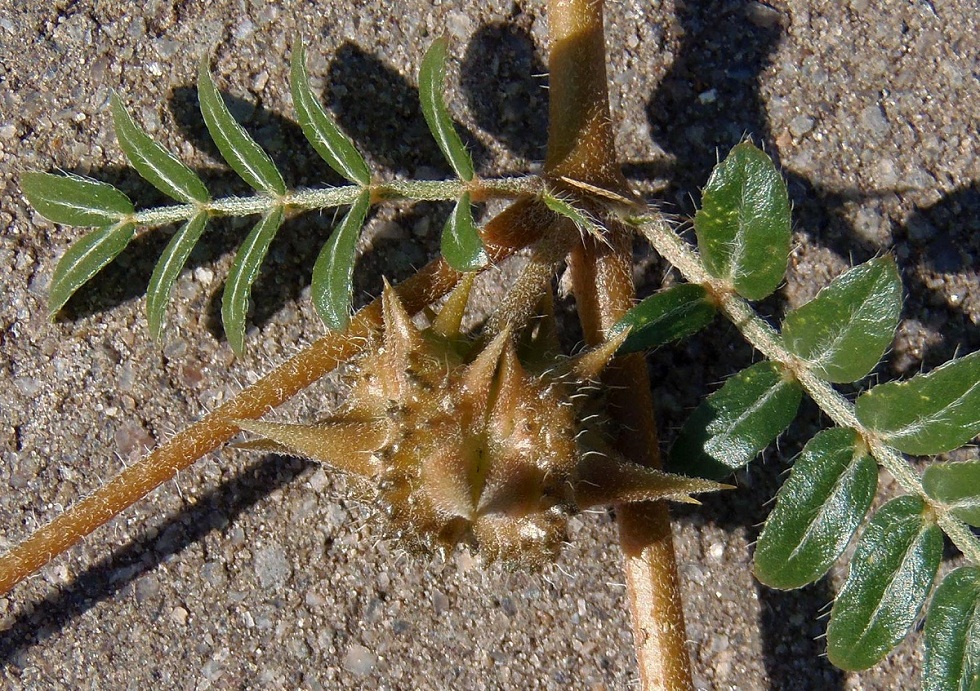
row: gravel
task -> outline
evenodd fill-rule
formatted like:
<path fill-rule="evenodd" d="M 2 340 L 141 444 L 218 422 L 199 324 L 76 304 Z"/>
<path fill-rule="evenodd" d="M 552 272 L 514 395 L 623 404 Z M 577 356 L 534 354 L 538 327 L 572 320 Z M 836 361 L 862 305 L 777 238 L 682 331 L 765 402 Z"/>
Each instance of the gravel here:
<path fill-rule="evenodd" d="M 0 330 L 0 549 L 7 548 L 135 459 L 146 442 L 166 439 L 323 332 L 309 303 L 308 276 L 327 225 L 314 218 L 287 226 L 257 284 L 246 357 L 235 358 L 217 325 L 217 299 L 244 225 L 216 224 L 179 279 L 162 344 L 151 342 L 141 295 L 168 233 L 149 233 L 82 291 L 54 323 L 46 316 L 44 297 L 55 263 L 79 231 L 51 225 L 29 209 L 16 180 L 26 170 L 62 170 L 95 175 L 149 205 L 163 201 L 128 168 L 112 134 L 107 102 L 114 89 L 155 137 L 200 171 L 217 196 L 244 190 L 221 164 L 197 114 L 193 89 L 199 56 L 207 51 L 219 86 L 296 187 L 338 182 L 297 133 L 288 97 L 288 47 L 295 34 L 306 38 L 315 88 L 383 174 L 427 177 L 449 173 L 426 132 L 414 93 L 415 75 L 425 44 L 444 32 L 452 38 L 451 101 L 484 174 L 526 170 L 543 157 L 545 13 L 541 2 L 314 2 L 0 2 Z M 613 520 L 604 512 L 577 517 L 561 561 L 536 573 L 508 571 L 461 551 L 442 559 L 407 554 L 385 531 L 384 519 L 343 478 L 300 461 L 224 450 L 211 454 L 0 600 L 0 678 L 6 688 L 529 688 L 622 689 L 636 685 L 636 674 Z M 780 161 L 795 205 L 795 243 L 786 287 L 760 307 L 772 315 L 803 302 L 850 264 L 890 250 L 899 262 L 909 292 L 899 336 L 879 378 L 907 375 L 980 347 L 980 183 L 978 17 L 974 1 L 874 3 L 854 0 L 667 2 L 608 2 L 609 70 L 618 143 L 629 175 L 670 213 L 686 216 L 717 155 L 749 134 Z M 823 656 L 824 609 L 845 572 L 797 592 L 777 593 L 751 578 L 751 545 L 788 461 L 823 421 L 808 407 L 790 433 L 739 479 L 740 491 L 675 511 L 677 547 L 696 679 L 706 689 L 890 689 L 914 687 L 922 662 L 917 633 L 875 669 L 856 675 L 834 670 Z M 710 335 L 650 356 L 651 380 L 667 440 L 701 396 L 754 357 L 729 329 L 716 326 Z M 382 274 L 398 281 L 436 250 L 446 207 L 421 205 L 376 214 L 368 252 L 355 275 L 357 301 L 379 292 Z M 339 401 L 335 376 L 284 407 L 281 417 L 308 421 Z M 637 250 L 641 291 L 659 286 L 664 270 L 650 252 Z M 494 302 L 509 271 L 495 272 L 477 288 L 484 308 Z"/>

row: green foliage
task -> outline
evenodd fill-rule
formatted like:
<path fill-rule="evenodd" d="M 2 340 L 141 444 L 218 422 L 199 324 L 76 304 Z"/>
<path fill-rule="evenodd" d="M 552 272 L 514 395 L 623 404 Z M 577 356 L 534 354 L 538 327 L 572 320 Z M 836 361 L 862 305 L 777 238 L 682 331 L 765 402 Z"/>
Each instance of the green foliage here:
<path fill-rule="evenodd" d="M 794 419 L 802 396 L 802 389 L 796 381 L 787 377 L 781 367 L 771 362 L 761 362 L 746 369 L 730 378 L 720 390 L 712 394 L 697 408 L 681 430 L 670 454 L 668 468 L 675 472 L 717 480 L 725 478 L 735 470 L 745 465 L 777 438 Z"/>
<path fill-rule="evenodd" d="M 308 141 L 333 170 L 352 183 L 362 186 L 370 186 L 371 176 L 370 169 L 352 142 L 339 128 L 334 121 L 326 112 L 314 94 L 310 86 L 305 64 L 305 51 L 298 37 L 293 43 L 291 65 L 291 90 L 293 102 L 301 128 Z"/>
<path fill-rule="evenodd" d="M 148 323 L 151 334 L 155 340 L 159 340 L 162 333 L 163 319 L 167 303 L 170 297 L 174 283 L 187 262 L 191 252 L 205 230 L 209 217 L 206 211 L 202 211 L 183 224 L 169 242 L 155 267 L 148 286 L 146 307 Z"/>
<path fill-rule="evenodd" d="M 788 350 L 807 362 L 815 374 L 831 382 L 852 382 L 864 377 L 878 362 L 893 339 L 901 308 L 901 282 L 894 260 L 890 258 L 877 258 L 846 272 L 821 291 L 815 299 L 786 315 L 782 327 L 783 340 Z"/>
<path fill-rule="evenodd" d="M 631 329 L 629 336 L 620 348 L 619 353 L 635 352 L 654 348 L 691 335 L 708 325 L 717 313 L 717 308 L 703 287 L 696 284 L 680 284 L 659 292 L 645 299 L 624 315 L 611 330 L 611 336 L 617 335 L 627 328 Z"/>
<path fill-rule="evenodd" d="M 21 179 L 21 188 L 28 200 L 41 215 L 55 223 L 82 226 L 112 226 L 124 220 L 133 213 L 134 208 L 128 197 L 111 185 L 75 175 L 57 175 L 39 172 L 28 172 Z"/>
<path fill-rule="evenodd" d="M 347 327 L 350 317 L 350 307 L 352 300 L 352 278 L 355 261 L 356 242 L 370 206 L 370 191 L 364 190 L 344 217 L 320 252 L 312 273 L 312 294 L 314 306 L 327 327 L 332 330 L 341 330 Z"/>
<path fill-rule="evenodd" d="M 135 122 L 125 108 L 118 95 L 113 92 L 111 100 L 111 106 L 116 136 L 122 149 L 130 163 L 142 177 L 164 194 L 176 200 L 187 203 L 199 202 L 204 204 L 209 201 L 210 195 L 205 185 L 195 173 L 162 146 L 149 137 Z"/>
<path fill-rule="evenodd" d="M 233 170 L 247 183 L 256 190 L 274 196 L 285 196 L 287 189 L 282 176 L 269 156 L 234 118 L 225 104 L 210 75 L 207 58 L 203 58 L 200 65 L 198 89 L 201 112 L 208 130 L 222 156 Z"/>
<path fill-rule="evenodd" d="M 713 276 L 730 282 L 736 292 L 747 299 L 758 300 L 772 293 L 783 279 L 787 264 L 790 240 L 790 207 L 785 183 L 767 155 L 749 142 L 743 142 L 735 147 L 725 160 L 714 169 L 703 192 L 702 208 L 696 214 L 694 223 L 704 265 Z"/>
<path fill-rule="evenodd" d="M 252 229 L 235 256 L 222 297 L 222 320 L 229 342 L 236 353 L 244 353 L 245 322 L 251 288 L 274 237 L 284 219 L 283 207 L 276 207 L 262 218 Z"/>
<path fill-rule="evenodd" d="M 923 486 L 926 494 L 932 499 L 948 506 L 954 515 L 969 525 L 980 526 L 980 461 L 973 461 L 950 463 L 935 463 L 926 468 L 923 478 Z"/>
<path fill-rule="evenodd" d="M 967 356 L 948 362 L 927 374 L 920 374 L 904 382 L 891 382 L 879 385 L 864 393 L 857 399 L 855 409 L 859 422 L 885 439 L 889 444 L 906 453 L 918 455 L 936 454 L 953 450 L 968 442 L 980 433 L 980 350 Z"/>
<path fill-rule="evenodd" d="M 976 691 L 980 688 L 980 568 L 973 566 L 959 568 L 948 575 L 936 590 L 931 603 L 925 625 L 925 657 L 922 675 L 922 686 L 925 691 L 943 691 L 949 689 Z"/>
<path fill-rule="evenodd" d="M 135 235 L 135 224 L 125 221 L 120 221 L 114 224 L 101 227 L 84 236 L 70 247 L 57 264 L 49 291 L 49 311 L 53 315 L 64 305 L 75 291 L 123 251 Z"/>
<path fill-rule="evenodd" d="M 926 599 L 942 555 L 942 532 L 927 516 L 924 503 L 919 497 L 903 496 L 889 502 L 878 510 L 862 535 L 851 563 L 848 579 L 834 603 L 828 628 L 828 655 L 834 664 L 846 670 L 866 669 L 881 660 L 909 631 Z"/>
<path fill-rule="evenodd" d="M 444 36 L 433 42 L 423 58 L 419 75 L 419 88 L 421 105 L 424 117 L 442 153 L 460 179 L 467 182 L 473 180 L 475 174 L 472 159 L 455 129 L 443 98 L 446 57 L 448 41 Z"/>
<path fill-rule="evenodd" d="M 453 211 L 447 220 L 441 238 L 441 251 L 447 262 L 455 269 L 462 272 L 476 271 L 487 264 L 488 257 L 485 251 L 477 228 L 473 218 L 469 192 L 463 194 L 456 204 Z"/>
<path fill-rule="evenodd" d="M 870 507 L 877 488 L 878 472 L 877 465 L 860 442 L 854 429 L 836 428 L 821 432 L 811 439 L 795 462 L 791 475 L 779 492 L 776 504 L 767 521 L 757 544 L 754 560 L 754 571 L 758 579 L 769 586 L 784 589 L 794 589 L 815 581 L 825 574 L 842 553 Z"/>

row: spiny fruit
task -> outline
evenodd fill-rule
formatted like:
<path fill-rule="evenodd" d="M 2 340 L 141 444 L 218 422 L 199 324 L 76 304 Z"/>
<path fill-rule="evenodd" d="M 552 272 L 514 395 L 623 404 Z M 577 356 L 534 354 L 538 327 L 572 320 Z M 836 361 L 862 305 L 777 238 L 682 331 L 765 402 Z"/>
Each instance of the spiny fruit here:
<path fill-rule="evenodd" d="M 555 558 L 565 537 L 567 516 L 590 506 L 665 498 L 692 502 L 687 494 L 721 488 L 714 482 L 669 475 L 628 462 L 602 443 L 601 415 L 591 414 L 588 382 L 596 380 L 621 343 L 621 337 L 572 359 L 551 357 L 539 371 L 529 372 L 519 360 L 510 328 L 476 342 L 466 339 L 459 330 L 472 279 L 464 278 L 427 329 L 418 329 L 390 285 L 383 290 L 383 327 L 375 342 L 353 368 L 350 399 L 343 413 L 314 426 L 263 421 L 239 421 L 240 427 L 265 438 L 239 445 L 248 449 L 294 453 L 373 480 L 377 496 L 398 532 L 416 545 L 445 549 L 463 541 L 479 549 L 485 557 L 535 565 Z"/>

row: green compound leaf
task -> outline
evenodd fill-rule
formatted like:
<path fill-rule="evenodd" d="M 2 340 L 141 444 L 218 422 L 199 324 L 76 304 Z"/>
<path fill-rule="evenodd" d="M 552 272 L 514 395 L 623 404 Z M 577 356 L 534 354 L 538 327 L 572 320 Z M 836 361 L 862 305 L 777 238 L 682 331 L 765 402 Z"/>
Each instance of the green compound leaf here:
<path fill-rule="evenodd" d="M 474 166 L 472 160 L 461 139 L 455 129 L 444 100 L 444 89 L 445 69 L 448 41 L 444 36 L 433 42 L 423 58 L 419 75 L 419 88 L 422 111 L 429 128 L 441 151 L 459 178 L 467 182 L 474 178 Z"/>
<path fill-rule="evenodd" d="M 831 382 L 852 382 L 862 378 L 872 370 L 894 338 L 902 305 L 902 285 L 894 259 L 880 256 L 852 269 L 837 278 L 810 302 L 786 315 L 782 328 L 783 341 L 789 350 L 807 362 L 819 376 Z"/>
<path fill-rule="evenodd" d="M 890 382 L 874 387 L 857 398 L 855 412 L 861 423 L 874 431 L 888 443 L 903 452 L 915 455 L 929 455 L 953 450 L 969 442 L 980 433 L 980 350 L 966 356 L 946 363 L 927 374 L 920 374 L 904 382 Z"/>
<path fill-rule="evenodd" d="M 945 691 L 951 689 L 967 691 L 980 691 L 980 568 L 971 566 L 957 569 L 946 576 L 934 594 L 925 625 L 925 651 L 922 675 L 922 688 L 926 691 Z"/>
<path fill-rule="evenodd" d="M 251 289 L 271 243 L 284 218 L 284 207 L 278 206 L 262 218 L 249 233 L 234 259 L 222 297 L 222 322 L 229 342 L 235 353 L 242 354 L 244 350 L 245 323 Z"/>
<path fill-rule="evenodd" d="M 470 196 L 468 192 L 462 195 L 445 225 L 441 238 L 441 252 L 451 267 L 460 272 L 476 271 L 485 265 L 489 259 L 484 247 L 477 227 L 473 219 Z"/>
<path fill-rule="evenodd" d="M 331 235 L 319 254 L 312 273 L 311 291 L 314 305 L 321 318 L 330 330 L 338 331 L 346 328 L 350 318 L 353 289 L 352 279 L 355 260 L 356 242 L 370 206 L 370 191 L 364 190 Z"/>
<path fill-rule="evenodd" d="M 748 141 L 734 147 L 726 159 L 715 167 L 703 192 L 702 208 L 697 212 L 694 220 L 698 243 L 706 268 L 713 276 L 730 281 L 736 292 L 747 299 L 758 300 L 772 293 L 780 283 L 786 270 L 791 238 L 790 225 L 790 207 L 785 183 L 769 157 Z"/>
<path fill-rule="evenodd" d="M 293 42 L 290 80 L 293 101 L 303 133 L 314 148 L 335 172 L 351 182 L 363 187 L 370 184 L 371 176 L 370 171 L 365 161 L 352 142 L 339 128 L 333 119 L 328 115 L 311 89 L 305 63 L 305 51 L 302 42 L 298 39 Z"/>
<path fill-rule="evenodd" d="M 694 412 L 682 428 L 670 454 L 668 469 L 672 472 L 718 480 L 725 478 L 735 470 L 745 465 L 770 444 L 794 420 L 802 395 L 802 389 L 798 382 L 783 376 L 781 368 L 775 364 L 767 361 L 752 366 L 731 377 L 720 390 L 710 395 Z"/>
<path fill-rule="evenodd" d="M 688 336 L 700 330 L 712 321 L 717 309 L 704 288 L 696 284 L 684 284 L 671 287 L 646 298 L 627 312 L 611 330 L 610 335 L 615 336 L 627 328 L 631 328 L 630 334 L 617 352 L 628 353 L 651 349 Z"/>
<path fill-rule="evenodd" d="M 134 212 L 134 208 L 127 196 L 109 184 L 76 175 L 58 175 L 40 172 L 28 172 L 21 177 L 21 188 L 30 203 L 42 216 L 55 223 L 77 226 L 112 226 Z"/>
<path fill-rule="evenodd" d="M 887 503 L 878 510 L 862 535 L 851 562 L 849 575 L 832 608 L 827 634 L 829 658 L 834 665 L 849 671 L 866 669 L 880 661 L 909 631 L 926 599 L 942 556 L 943 540 L 941 528 L 925 519 L 925 504 L 920 497 L 902 496 Z"/>
<path fill-rule="evenodd" d="M 164 194 L 179 201 L 187 203 L 208 203 L 210 195 L 205 185 L 195 173 L 162 146 L 146 134 L 135 122 L 127 111 L 118 95 L 113 93 L 111 99 L 111 106 L 116 135 L 121 148 L 132 165 L 141 176 Z"/>
<path fill-rule="evenodd" d="M 122 221 L 92 231 L 73 243 L 59 261 L 54 271 L 50 288 L 48 302 L 49 314 L 54 315 L 79 288 L 123 251 L 135 235 L 135 225 L 130 222 Z"/>
<path fill-rule="evenodd" d="M 972 461 L 949 463 L 934 463 L 926 468 L 923 478 L 923 487 L 929 497 L 948 506 L 956 517 L 970 525 L 980 527 L 980 461 Z"/>
<path fill-rule="evenodd" d="M 221 154 L 230 166 L 240 177 L 257 191 L 262 191 L 274 196 L 282 196 L 287 192 L 284 180 L 270 157 L 232 116 L 215 85 L 209 71 L 208 61 L 206 57 L 201 61 L 198 87 L 201 112 L 208 130 Z"/>
<path fill-rule="evenodd" d="M 186 263 L 191 252 L 203 233 L 209 219 L 207 212 L 201 212 L 182 225 L 169 242 L 155 267 L 148 286 L 146 308 L 149 327 L 152 336 L 156 341 L 160 338 L 166 306 L 171 294 L 173 285 Z"/>
<path fill-rule="evenodd" d="M 821 432 L 809 441 L 795 462 L 790 477 L 777 494 L 777 502 L 766 523 L 758 542 L 754 557 L 754 570 L 757 578 L 766 585 L 782 589 L 799 588 L 822 577 L 842 553 L 870 507 L 877 488 L 878 472 L 877 464 L 858 443 L 859 438 L 855 430 L 847 428 L 835 428 Z"/>

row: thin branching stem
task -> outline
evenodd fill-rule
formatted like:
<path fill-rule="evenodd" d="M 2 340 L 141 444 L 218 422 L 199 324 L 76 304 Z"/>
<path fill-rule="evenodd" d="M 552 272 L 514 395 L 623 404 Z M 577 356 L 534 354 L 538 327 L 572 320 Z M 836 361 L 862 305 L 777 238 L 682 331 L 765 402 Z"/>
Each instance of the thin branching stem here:
<path fill-rule="evenodd" d="M 636 227 L 650 242 L 654 249 L 677 269 L 688 282 L 700 284 L 715 296 L 722 312 L 740 331 L 749 343 L 768 358 L 778 363 L 798 380 L 806 392 L 838 426 L 856 429 L 873 456 L 898 482 L 905 491 L 920 496 L 932 509 L 940 526 L 960 551 L 974 564 L 980 564 L 980 542 L 967 525 L 954 516 L 946 506 L 929 498 L 924 490 L 920 476 L 914 471 L 903 455 L 887 444 L 873 431 L 861 424 L 855 413 L 853 404 L 813 371 L 807 362 L 797 357 L 785 348 L 777 331 L 758 315 L 750 305 L 723 282 L 709 275 L 695 250 L 676 233 L 662 217 L 655 215 L 634 219 Z"/>
<path fill-rule="evenodd" d="M 141 227 L 155 227 L 183 222 L 204 211 L 213 217 L 262 215 L 282 206 L 298 211 L 316 210 L 353 204 L 364 190 L 355 184 L 345 186 L 292 191 L 280 197 L 264 194 L 241 197 L 227 197 L 203 203 L 171 205 L 137 212 L 129 220 Z M 455 201 L 465 192 L 469 192 L 474 203 L 493 199 L 509 199 L 538 194 L 543 188 L 540 178 L 533 176 L 490 179 L 477 178 L 468 182 L 457 180 L 427 181 L 388 181 L 371 184 L 370 188 L 373 203 L 400 201 Z"/>

